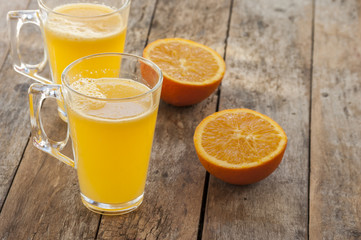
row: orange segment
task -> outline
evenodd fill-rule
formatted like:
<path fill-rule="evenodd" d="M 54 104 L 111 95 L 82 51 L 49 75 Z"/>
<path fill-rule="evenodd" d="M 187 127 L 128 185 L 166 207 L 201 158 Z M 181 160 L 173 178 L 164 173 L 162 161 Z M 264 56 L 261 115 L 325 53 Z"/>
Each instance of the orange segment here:
<path fill-rule="evenodd" d="M 201 163 L 210 173 L 226 182 L 236 184 L 250 184 L 262 180 L 273 172 L 277 167 L 281 161 L 287 144 L 287 136 L 281 127 L 269 117 L 255 111 L 247 109 L 232 109 L 220 111 L 205 118 L 197 127 L 194 136 L 194 140 L 195 148 Z"/>
<path fill-rule="evenodd" d="M 189 40 L 178 38 L 170 38 L 168 39 L 160 39 L 149 44 L 143 51 L 143 57 L 149 59 L 158 65 L 163 72 L 164 79 L 163 84 L 161 98 L 168 103 L 178 106 L 185 106 L 194 104 L 203 100 L 216 90 L 220 83 L 225 73 L 225 63 L 222 57 L 214 50 L 202 44 Z"/>

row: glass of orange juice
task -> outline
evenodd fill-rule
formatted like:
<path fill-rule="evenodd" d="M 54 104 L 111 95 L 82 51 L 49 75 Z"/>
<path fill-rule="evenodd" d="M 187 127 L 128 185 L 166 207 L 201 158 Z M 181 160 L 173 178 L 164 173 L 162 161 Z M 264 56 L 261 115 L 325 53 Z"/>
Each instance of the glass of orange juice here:
<path fill-rule="evenodd" d="M 32 10 L 12 11 L 8 13 L 8 19 L 11 41 L 12 56 L 14 61 L 13 66 L 16 71 L 42 83 L 55 83 L 60 84 L 61 80 L 61 74 L 65 67 L 75 60 L 88 55 L 105 52 L 123 52 L 124 48 L 130 4 L 130 0 L 88 0 L 79 2 L 78 0 L 38 0 L 39 10 Z M 23 25 L 29 23 L 34 24 L 40 27 L 45 44 L 45 56 L 42 62 L 38 64 L 32 65 L 22 62 L 20 52 L 18 48 L 20 30 Z M 46 79 L 38 74 L 44 67 L 47 60 L 48 59 L 52 76 L 52 80 Z M 59 109 L 60 115 L 65 120 L 64 109 L 61 102 L 59 102 Z"/>
<path fill-rule="evenodd" d="M 62 73 L 62 85 L 34 83 L 29 90 L 30 112 L 34 145 L 41 150 L 76 168 L 80 188 L 81 198 L 85 206 L 95 212 L 109 215 L 126 213 L 134 210 L 140 205 L 143 199 L 144 190 L 151 151 L 163 77 L 160 69 L 149 60 L 133 55 L 117 53 L 104 53 L 84 57 L 70 64 Z M 43 99 L 51 97 L 64 101 L 65 109 L 68 119 L 67 123 L 72 140 L 74 155 L 74 160 L 60 153 L 67 140 L 57 142 L 47 138 L 39 118 Z"/>

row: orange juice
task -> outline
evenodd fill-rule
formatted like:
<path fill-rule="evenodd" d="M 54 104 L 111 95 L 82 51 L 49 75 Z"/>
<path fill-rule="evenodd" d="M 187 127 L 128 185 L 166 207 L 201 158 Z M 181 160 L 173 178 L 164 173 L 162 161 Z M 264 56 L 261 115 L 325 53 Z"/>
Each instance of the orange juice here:
<path fill-rule="evenodd" d="M 127 15 L 123 16 L 114 9 L 105 5 L 86 3 L 77 3 L 73 4 L 67 4 L 56 7 L 53 11 L 57 13 L 50 13 L 43 25 L 45 40 L 54 83 L 61 84 L 61 74 L 65 67 L 75 60 L 88 55 L 104 52 L 123 52 L 126 35 Z"/>
<path fill-rule="evenodd" d="M 81 193 L 92 200 L 97 202 L 110 204 L 115 203 L 124 203 L 133 200 L 142 195 L 144 189 L 151 150 L 156 120 L 157 110 L 151 96 L 139 98 L 131 101 L 117 100 L 117 98 L 122 98 L 136 96 L 149 91 L 148 87 L 132 80 L 106 78 L 102 79 L 81 79 L 72 83 L 71 87 L 77 91 L 98 98 L 85 100 L 80 96 L 73 99 L 71 103 L 66 102 L 69 123 L 75 157 L 76 165 Z M 98 100 L 107 97 L 107 101 Z"/>

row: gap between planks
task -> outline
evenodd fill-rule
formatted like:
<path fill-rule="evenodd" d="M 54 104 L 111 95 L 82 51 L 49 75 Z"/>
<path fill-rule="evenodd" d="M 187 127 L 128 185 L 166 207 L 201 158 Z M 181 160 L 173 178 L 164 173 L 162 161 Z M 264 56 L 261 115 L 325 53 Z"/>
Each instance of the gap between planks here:
<path fill-rule="evenodd" d="M 210 176 L 209 172 L 206 171 L 204 186 L 203 191 L 201 209 L 198 227 L 197 240 L 202 240 L 204 223 L 206 209 L 208 193 L 209 182 Z M 234 0 L 231 0 L 230 3 L 229 15 L 227 24 L 227 28 L 225 41 L 224 48 L 224 54 L 223 58 L 225 62 L 226 61 L 227 45 L 229 36 L 231 20 L 232 18 L 232 13 Z M 221 83 L 217 90 L 217 100 L 215 113 L 219 111 L 222 83 Z"/>
<path fill-rule="evenodd" d="M 311 36 L 311 48 L 310 69 L 310 82 L 309 93 L 310 91 L 309 100 L 309 137 L 308 158 L 308 201 L 307 205 L 308 209 L 307 228 L 307 239 L 311 238 L 310 237 L 310 215 L 311 217 L 310 210 L 310 193 L 311 171 L 311 139 L 312 127 L 311 129 L 312 123 L 312 102 L 313 74 L 313 67 L 314 45 L 315 23 L 315 4 L 316 0 L 312 0 L 312 15 Z"/>

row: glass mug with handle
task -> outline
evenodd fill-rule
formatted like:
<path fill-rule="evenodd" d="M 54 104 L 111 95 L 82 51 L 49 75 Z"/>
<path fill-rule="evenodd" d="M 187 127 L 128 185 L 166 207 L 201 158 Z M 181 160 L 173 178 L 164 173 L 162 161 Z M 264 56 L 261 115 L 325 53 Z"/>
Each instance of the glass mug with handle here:
<path fill-rule="evenodd" d="M 62 85 L 34 83 L 29 88 L 30 115 L 34 145 L 65 163 L 76 168 L 82 201 L 87 208 L 98 213 L 111 215 L 127 213 L 137 208 L 142 202 L 148 167 L 150 157 L 163 77 L 160 69 L 155 64 L 148 60 L 134 55 L 117 53 L 103 53 L 85 57 L 75 61 L 66 68 L 62 75 Z M 63 141 L 57 142 L 48 138 L 45 133 L 39 116 L 43 100 L 50 97 L 63 101 L 68 119 L 67 123 L 72 141 L 75 160 L 73 160 L 59 152 L 66 144 L 68 137 Z"/>
<path fill-rule="evenodd" d="M 39 10 L 32 10 L 10 11 L 7 16 L 10 35 L 11 50 L 13 61 L 13 66 L 16 71 L 39 82 L 60 84 L 61 80 L 61 74 L 67 65 L 79 58 L 93 54 L 105 52 L 123 52 L 124 48 L 130 4 L 130 0 L 87 0 L 80 3 L 76 0 L 38 0 Z M 44 59 L 38 64 L 31 65 L 23 62 L 19 48 L 19 36 L 21 27 L 25 24 L 30 24 L 38 25 L 42 32 L 45 46 Z M 47 79 L 39 75 L 49 59 L 52 80 Z M 60 116 L 65 120 L 64 110 L 62 102 L 58 102 Z"/>

